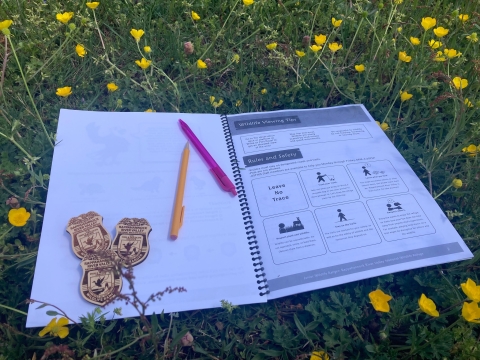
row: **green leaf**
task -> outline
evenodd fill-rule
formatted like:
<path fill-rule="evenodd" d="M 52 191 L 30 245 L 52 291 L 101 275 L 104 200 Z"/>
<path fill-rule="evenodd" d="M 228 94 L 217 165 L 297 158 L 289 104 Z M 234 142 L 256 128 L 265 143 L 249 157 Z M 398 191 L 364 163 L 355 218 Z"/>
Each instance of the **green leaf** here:
<path fill-rule="evenodd" d="M 46 310 L 46 314 L 50 316 L 54 316 L 61 315 L 61 314 L 57 312 L 52 310 L 48 310 L 47 312 Z"/>
<path fill-rule="evenodd" d="M 45 304 L 42 304 L 35 309 L 40 309 L 47 306 L 47 304 L 43 303 Z"/>
<path fill-rule="evenodd" d="M 155 334 L 157 332 L 158 326 L 158 319 L 155 313 L 154 311 L 151 317 L 151 328 L 152 334 Z"/>
<path fill-rule="evenodd" d="M 173 339 L 172 342 L 172 346 L 177 344 L 181 339 L 189 330 L 188 328 L 183 330 L 182 330 L 179 332 L 177 334 Z"/>
<path fill-rule="evenodd" d="M 115 326 L 117 322 L 116 319 L 115 321 L 111 321 L 109 325 L 104 329 L 104 333 L 107 333 L 111 331 Z"/>
<path fill-rule="evenodd" d="M 260 350 L 259 352 L 268 356 L 275 357 L 281 356 L 283 353 L 283 351 L 278 350 L 274 350 L 271 349 L 267 350 Z"/>

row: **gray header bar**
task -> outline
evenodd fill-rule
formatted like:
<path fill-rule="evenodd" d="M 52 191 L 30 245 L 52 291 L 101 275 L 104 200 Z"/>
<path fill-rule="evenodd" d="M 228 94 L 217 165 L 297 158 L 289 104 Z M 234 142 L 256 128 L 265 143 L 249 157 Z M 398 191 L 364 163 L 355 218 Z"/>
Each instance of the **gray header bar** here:
<path fill-rule="evenodd" d="M 301 151 L 298 148 L 296 149 L 283 150 L 265 153 L 247 156 L 244 156 L 243 159 L 245 166 L 246 167 L 256 166 L 271 163 L 286 161 L 295 160 L 303 158 Z"/>
<path fill-rule="evenodd" d="M 462 247 L 456 242 L 428 247 L 375 257 L 343 264 L 305 272 L 274 279 L 268 280 L 269 290 L 274 291 L 300 285 L 339 277 L 361 272 L 424 259 L 431 258 L 463 252 Z M 382 275 L 388 273 L 386 270 Z"/>
<path fill-rule="evenodd" d="M 238 130 L 241 129 L 264 127 L 279 126 L 289 124 L 298 124 L 301 122 L 298 116 L 284 116 L 282 117 L 274 117 L 266 119 L 258 119 L 244 120 L 234 121 L 235 128 Z"/>

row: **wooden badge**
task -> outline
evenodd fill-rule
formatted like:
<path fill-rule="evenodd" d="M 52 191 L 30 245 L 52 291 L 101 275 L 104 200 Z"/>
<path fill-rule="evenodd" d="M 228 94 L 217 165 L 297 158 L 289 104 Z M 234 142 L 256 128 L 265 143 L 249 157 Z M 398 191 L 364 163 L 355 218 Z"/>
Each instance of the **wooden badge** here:
<path fill-rule="evenodd" d="M 129 266 L 134 266 L 145 260 L 149 252 L 149 241 L 148 236 L 151 231 L 151 228 L 147 220 L 143 218 L 140 219 L 136 218 L 123 218 L 116 226 L 116 235 L 112 245 L 112 249 L 118 256 L 122 260 Z"/>
<path fill-rule="evenodd" d="M 122 284 L 122 278 L 119 272 L 115 270 L 115 266 L 114 262 L 116 258 L 116 254 L 110 250 L 106 250 L 98 253 L 89 254 L 82 260 L 81 265 L 83 272 L 80 288 L 81 293 L 85 300 L 96 305 L 103 306 L 115 298 L 116 295 L 121 292 Z"/>
<path fill-rule="evenodd" d="M 109 249 L 111 244 L 111 239 L 109 234 L 103 225 L 103 220 L 102 216 L 95 212 L 91 211 L 85 214 L 82 214 L 77 217 L 73 217 L 68 223 L 67 228 L 67 232 L 72 236 L 72 248 L 77 257 L 83 259 L 87 254 L 91 254 L 103 250 Z"/>

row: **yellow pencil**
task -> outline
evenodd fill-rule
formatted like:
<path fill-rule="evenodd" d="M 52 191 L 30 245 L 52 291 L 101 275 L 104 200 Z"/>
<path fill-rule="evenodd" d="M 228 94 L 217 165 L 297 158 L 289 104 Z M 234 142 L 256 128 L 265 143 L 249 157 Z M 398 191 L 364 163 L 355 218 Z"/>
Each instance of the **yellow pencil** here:
<path fill-rule="evenodd" d="M 179 229 L 183 224 L 184 212 L 185 208 L 183 205 L 183 201 L 186 178 L 188 164 L 189 154 L 189 143 L 187 142 L 182 154 L 182 157 L 180 171 L 177 183 L 177 190 L 175 200 L 175 204 L 172 219 L 170 237 L 175 241 L 178 237 Z"/>

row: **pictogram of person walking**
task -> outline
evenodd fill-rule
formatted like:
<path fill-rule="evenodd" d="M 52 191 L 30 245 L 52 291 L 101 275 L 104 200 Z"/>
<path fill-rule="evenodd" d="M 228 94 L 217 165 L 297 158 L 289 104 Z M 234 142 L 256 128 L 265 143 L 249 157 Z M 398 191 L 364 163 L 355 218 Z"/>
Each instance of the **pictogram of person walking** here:
<path fill-rule="evenodd" d="M 363 172 L 365 175 L 365 176 L 370 175 L 371 175 L 371 174 L 368 169 L 364 166 L 361 167 L 364 169 Z"/>
<path fill-rule="evenodd" d="M 317 173 L 318 177 L 317 175 L 318 182 L 323 182 L 321 181 L 325 182 L 325 181 L 324 177 L 327 175 L 321 175 L 320 171 L 319 173 L 318 171 Z"/>
<path fill-rule="evenodd" d="M 342 213 L 341 210 L 342 209 L 337 209 L 338 213 L 339 212 L 338 216 L 340 220 L 341 223 L 343 220 L 348 221 L 345 216 L 346 215 Z"/>

